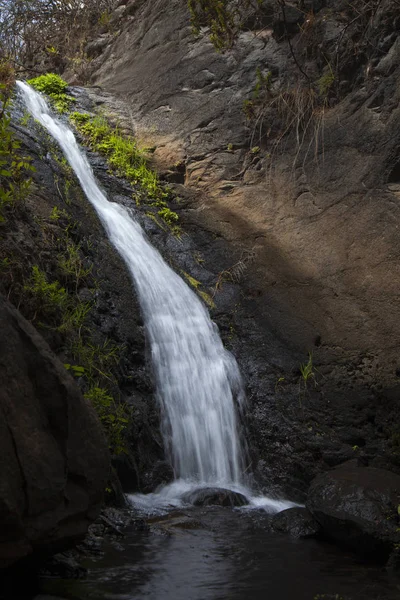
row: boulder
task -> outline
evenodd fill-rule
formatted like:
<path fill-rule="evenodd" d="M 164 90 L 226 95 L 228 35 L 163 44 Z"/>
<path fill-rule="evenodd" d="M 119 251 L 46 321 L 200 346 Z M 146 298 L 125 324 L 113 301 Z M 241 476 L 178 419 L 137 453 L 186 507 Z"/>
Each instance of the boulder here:
<path fill-rule="evenodd" d="M 272 528 L 276 531 L 287 533 L 296 538 L 301 538 L 314 537 L 319 533 L 321 528 L 319 524 L 308 510 L 302 507 L 295 507 L 284 510 L 278 513 L 273 516 L 271 523 Z"/>
<path fill-rule="evenodd" d="M 50 553 L 65 549 L 84 536 L 90 523 L 97 517 L 103 500 L 103 494 L 109 473 L 109 458 L 107 445 L 99 422 L 93 408 L 83 397 L 74 381 L 37 331 L 15 308 L 0 296 L 0 536 L 0 568 L 6 567 L 36 551 Z"/>
<path fill-rule="evenodd" d="M 182 500 L 187 503 L 197 506 L 208 506 L 212 505 L 236 507 L 240 506 L 244 506 L 248 504 L 248 501 L 243 494 L 228 489 L 220 488 L 203 488 L 201 489 L 197 489 L 186 493 L 182 496 Z"/>
<path fill-rule="evenodd" d="M 323 533 L 329 538 L 346 545 L 361 554 L 374 556 L 384 560 L 388 557 L 394 545 L 400 541 L 399 529 L 400 523 L 399 511 L 400 503 L 400 476 L 384 469 L 360 466 L 356 461 L 350 461 L 333 470 L 319 475 L 312 481 L 309 491 L 307 507 L 311 513 L 321 526 Z"/>

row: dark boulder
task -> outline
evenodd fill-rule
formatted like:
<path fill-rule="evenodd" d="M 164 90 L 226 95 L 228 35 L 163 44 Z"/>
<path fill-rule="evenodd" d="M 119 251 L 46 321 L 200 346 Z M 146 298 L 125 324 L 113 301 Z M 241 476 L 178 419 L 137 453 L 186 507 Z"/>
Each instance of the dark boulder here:
<path fill-rule="evenodd" d="M 299 538 L 315 537 L 319 532 L 321 528 L 319 524 L 312 515 L 306 508 L 296 507 L 279 512 L 273 516 L 271 523 L 272 528 L 276 531 L 287 533 L 294 537 Z"/>
<path fill-rule="evenodd" d="M 201 488 L 203 489 L 198 489 L 185 493 L 182 497 L 183 501 L 196 506 L 208 506 L 212 505 L 236 507 L 240 506 L 244 506 L 248 504 L 248 501 L 244 495 L 238 492 L 222 488 Z"/>
<path fill-rule="evenodd" d="M 65 549 L 84 536 L 90 523 L 97 517 L 103 500 L 103 494 L 109 473 L 109 455 L 103 432 L 93 408 L 82 396 L 76 384 L 39 334 L 4 298 L 0 296 L 0 549 L 0 567 L 5 567 L 37 551 L 50 553 Z"/>
<path fill-rule="evenodd" d="M 353 549 L 363 555 L 370 555 L 386 561 L 394 545 L 400 541 L 399 529 L 400 523 L 399 511 L 400 501 L 400 476 L 387 470 L 361 466 L 355 461 L 350 461 L 337 468 L 316 477 L 310 485 L 307 507 L 321 526 L 324 534 L 328 537 Z"/>

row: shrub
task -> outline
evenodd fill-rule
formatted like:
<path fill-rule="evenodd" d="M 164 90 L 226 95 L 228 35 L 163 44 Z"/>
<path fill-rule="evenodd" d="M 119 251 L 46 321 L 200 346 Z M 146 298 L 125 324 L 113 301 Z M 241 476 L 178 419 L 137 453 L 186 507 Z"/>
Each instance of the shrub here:
<path fill-rule="evenodd" d="M 52 73 L 48 73 L 31 79 L 26 82 L 37 90 L 47 95 L 51 100 L 53 105 L 59 113 L 64 113 L 69 111 L 73 102 L 75 102 L 75 99 L 67 94 L 66 92 L 68 85 L 59 75 Z"/>

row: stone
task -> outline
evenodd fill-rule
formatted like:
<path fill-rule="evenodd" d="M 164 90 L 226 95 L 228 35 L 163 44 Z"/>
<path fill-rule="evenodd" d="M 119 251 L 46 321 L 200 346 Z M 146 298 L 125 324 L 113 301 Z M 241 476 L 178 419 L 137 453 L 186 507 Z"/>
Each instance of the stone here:
<path fill-rule="evenodd" d="M 307 507 L 313 516 L 319 523 L 325 536 L 349 547 L 363 555 L 369 555 L 382 559 L 387 559 L 394 545 L 400 542 L 399 528 L 400 522 L 399 510 L 400 502 L 400 476 L 387 470 L 361 466 L 355 461 L 349 461 L 333 470 L 319 475 L 312 481 L 309 491 Z"/>
<path fill-rule="evenodd" d="M 212 505 L 236 507 L 244 506 L 248 504 L 248 501 L 244 495 L 238 492 L 222 488 L 201 488 L 203 489 L 198 489 L 185 493 L 182 497 L 182 501 L 197 506 L 208 506 Z"/>
<path fill-rule="evenodd" d="M 5 567 L 35 552 L 45 553 L 65 550 L 86 534 L 89 525 L 99 513 L 109 472 L 108 448 L 99 422 L 93 408 L 82 396 L 74 381 L 37 331 L 13 306 L 0 295 L 0 414 L 0 567 Z"/>
<path fill-rule="evenodd" d="M 305 538 L 317 536 L 321 529 L 320 525 L 306 508 L 302 507 L 296 507 L 292 508 L 289 508 L 274 515 L 271 522 L 271 527 L 276 531 L 287 533 L 296 538 Z"/>

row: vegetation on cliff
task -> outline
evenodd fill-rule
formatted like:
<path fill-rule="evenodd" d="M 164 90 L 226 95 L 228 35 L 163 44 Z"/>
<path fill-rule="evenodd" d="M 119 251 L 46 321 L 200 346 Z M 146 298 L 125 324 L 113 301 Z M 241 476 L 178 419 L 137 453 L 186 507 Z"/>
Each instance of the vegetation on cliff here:
<path fill-rule="evenodd" d="M 17 67 L 25 72 L 36 73 L 42 73 L 50 69 L 62 72 L 68 64 L 72 64 L 79 72 L 84 69 L 88 61 L 84 48 L 87 41 L 102 24 L 107 21 L 114 3 L 113 0 L 70 0 L 66 2 L 57 0 L 0 0 L 0 55 L 7 56 Z"/>
<path fill-rule="evenodd" d="M 262 35 L 268 29 L 279 43 L 287 46 L 292 65 L 286 72 L 271 72 L 269 65 L 260 63 L 255 74 L 254 92 L 244 103 L 243 108 L 249 123 L 252 146 L 257 131 L 257 143 L 266 142 L 267 138 L 274 140 L 273 153 L 284 138 L 295 132 L 299 152 L 305 139 L 311 137 L 310 148 L 314 145 L 316 154 L 321 143 L 324 118 L 327 110 L 342 100 L 355 86 L 368 85 L 371 67 L 377 63 L 382 56 L 382 38 L 390 42 L 400 23 L 398 0 L 359 0 L 336 7 L 327 7 L 324 2 L 316 4 L 310 2 L 288 3 L 284 0 L 187 0 L 194 34 L 200 35 L 204 26 L 217 51 L 228 52 L 239 39 L 241 32 L 250 30 L 256 35 Z"/>
<path fill-rule="evenodd" d="M 37 90 L 47 95 L 50 99 L 55 109 L 61 113 L 65 113 L 69 111 L 71 107 L 71 105 L 75 100 L 73 97 L 69 96 L 66 92 L 68 85 L 59 75 L 52 73 L 47 73 L 27 81 L 28 83 Z"/>
<path fill-rule="evenodd" d="M 76 112 L 70 114 L 70 119 L 91 149 L 104 155 L 113 171 L 120 176 L 126 178 L 134 190 L 134 199 L 138 205 L 143 198 L 149 206 L 154 208 L 156 212 L 149 212 L 148 217 L 163 221 L 175 234 L 179 235 L 180 231 L 178 223 L 179 218 L 177 214 L 169 208 L 166 200 L 169 196 L 167 188 L 161 185 L 156 172 L 149 167 L 147 153 L 139 148 L 135 139 L 122 134 L 118 128 L 111 127 L 105 117 Z"/>
<path fill-rule="evenodd" d="M 8 215 L 16 209 L 25 199 L 30 191 L 31 181 L 29 174 L 33 169 L 29 158 L 24 155 L 21 151 L 21 143 L 15 136 L 11 128 L 11 118 L 9 112 L 11 98 L 15 80 L 14 71 L 11 66 L 7 61 L 1 61 L 0 64 L 0 224 L 6 220 Z"/>
<path fill-rule="evenodd" d="M 56 353 L 62 357 L 66 367 L 78 380 L 85 395 L 92 403 L 97 411 L 108 438 L 111 454 L 117 454 L 125 451 L 124 431 L 128 422 L 129 411 L 126 405 L 120 402 L 115 373 L 120 349 L 108 340 L 99 343 L 89 317 L 94 305 L 94 297 L 99 284 L 92 270 L 92 265 L 87 255 L 87 241 L 82 239 L 79 225 L 68 211 L 72 195 L 81 193 L 69 167 L 57 148 L 52 146 L 52 159 L 60 173 L 54 177 L 61 197 L 61 206 L 55 204 L 46 216 L 36 212 L 40 203 L 33 199 L 40 191 L 32 176 L 35 172 L 31 159 L 23 149 L 11 125 L 10 107 L 15 79 L 13 70 L 9 63 L 2 62 L 0 66 L 0 268 L 1 282 L 0 289 L 47 338 Z M 65 93 L 66 83 L 57 75 L 47 75 L 34 80 L 32 84 L 49 95 L 63 112 L 68 104 Z M 18 235 L 34 244 L 33 251 L 27 252 L 24 243 L 14 243 Z M 32 212 L 30 207 L 31 201 L 36 209 Z"/>

